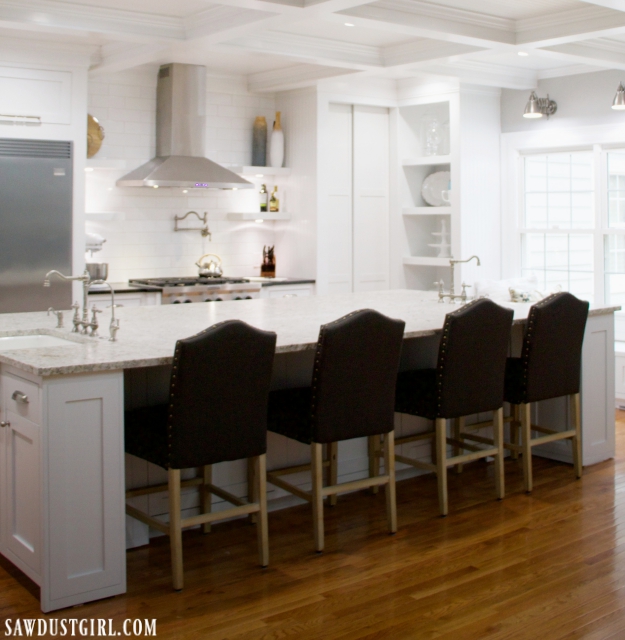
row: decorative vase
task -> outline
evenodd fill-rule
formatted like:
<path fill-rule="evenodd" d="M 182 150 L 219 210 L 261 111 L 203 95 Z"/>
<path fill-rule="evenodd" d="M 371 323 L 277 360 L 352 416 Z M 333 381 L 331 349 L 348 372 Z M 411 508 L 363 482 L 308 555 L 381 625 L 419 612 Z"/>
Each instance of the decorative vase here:
<path fill-rule="evenodd" d="M 252 166 L 266 166 L 267 152 L 267 124 L 264 116 L 258 116 L 255 120 L 253 130 L 252 161 Z"/>
<path fill-rule="evenodd" d="M 271 136 L 269 157 L 271 167 L 279 168 L 283 166 L 284 160 L 284 149 L 285 143 L 284 138 L 284 134 L 281 127 L 281 112 L 276 112 L 276 118 Z"/>
<path fill-rule="evenodd" d="M 422 120 L 423 142 L 423 155 L 427 156 L 436 155 L 439 153 L 441 142 L 441 126 L 437 117 L 429 114 L 427 114 Z"/>

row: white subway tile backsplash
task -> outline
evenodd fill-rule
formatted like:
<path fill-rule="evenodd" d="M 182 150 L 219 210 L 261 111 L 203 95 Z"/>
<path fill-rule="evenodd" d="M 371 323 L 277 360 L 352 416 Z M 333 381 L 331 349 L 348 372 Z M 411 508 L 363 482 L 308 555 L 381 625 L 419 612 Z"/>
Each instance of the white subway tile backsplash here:
<path fill-rule="evenodd" d="M 146 70 L 103 75 L 90 84 L 89 111 L 101 121 L 106 136 L 97 158 L 126 159 L 126 170 L 100 170 L 86 174 L 86 212 L 109 211 L 123 213 L 123 219 L 87 222 L 87 229 L 102 234 L 108 241 L 95 259 L 109 262 L 109 281 L 121 281 L 138 277 L 187 276 L 197 274 L 195 263 L 204 253 L 216 253 L 222 257 L 226 273 L 233 275 L 257 274 L 261 262 L 263 245 L 275 244 L 273 224 L 240 223 L 227 220 L 227 212 L 255 210 L 257 203 L 256 189 L 248 191 L 189 190 L 185 195 L 181 189 L 136 189 L 115 187 L 115 180 L 155 155 L 156 68 Z M 275 108 L 274 96 L 259 96 L 246 93 L 244 79 L 208 79 L 206 146 L 207 157 L 223 164 L 250 165 L 253 122 L 256 115 L 264 115 L 271 130 Z M 212 242 L 197 231 L 174 232 L 174 216 L 183 214 L 193 209 L 201 215 L 207 210 Z M 196 226 L 200 223 L 191 216 L 183 224 Z"/>
<path fill-rule="evenodd" d="M 113 96 L 117 96 L 127 98 L 139 98 L 141 95 L 141 91 L 140 87 L 133 83 L 131 84 L 123 84 L 111 83 L 109 86 L 109 95 Z"/>
<path fill-rule="evenodd" d="M 207 104 L 212 105 L 232 105 L 232 94 L 220 93 L 215 93 L 209 91 L 207 94 Z"/>

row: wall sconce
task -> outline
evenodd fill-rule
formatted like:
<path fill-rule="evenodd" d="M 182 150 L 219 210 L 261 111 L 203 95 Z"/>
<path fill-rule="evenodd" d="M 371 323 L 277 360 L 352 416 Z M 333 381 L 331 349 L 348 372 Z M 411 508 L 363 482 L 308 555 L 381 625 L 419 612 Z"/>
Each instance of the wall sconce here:
<path fill-rule="evenodd" d="M 538 98 L 535 92 L 533 90 L 526 105 L 523 117 L 528 118 L 540 118 L 545 114 L 549 119 L 549 116 L 554 114 L 557 110 L 557 105 L 555 101 L 549 99 L 549 95 L 545 98 Z"/>
<path fill-rule="evenodd" d="M 622 82 L 618 86 L 612 105 L 612 109 L 617 110 L 625 110 L 625 88 Z"/>

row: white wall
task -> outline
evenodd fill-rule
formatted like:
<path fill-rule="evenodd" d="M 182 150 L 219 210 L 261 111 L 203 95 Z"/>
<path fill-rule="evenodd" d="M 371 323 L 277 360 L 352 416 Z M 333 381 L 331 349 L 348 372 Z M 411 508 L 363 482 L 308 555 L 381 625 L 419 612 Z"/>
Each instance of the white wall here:
<path fill-rule="evenodd" d="M 519 91 L 506 89 L 502 90 L 501 107 L 502 132 L 533 131 L 564 129 L 574 127 L 625 123 L 625 112 L 610 109 L 620 80 L 625 80 L 625 72 L 613 70 L 548 79 L 539 81 L 536 91 L 539 98 L 548 96 L 558 104 L 557 113 L 548 120 L 544 118 L 534 120 L 523 118 L 524 109 L 530 94 L 528 90 Z"/>
<path fill-rule="evenodd" d="M 89 83 L 89 112 L 98 118 L 105 131 L 105 140 L 94 160 L 125 161 L 125 168 L 97 169 L 86 174 L 86 212 L 91 213 L 113 212 L 117 214 L 112 221 L 87 221 L 87 230 L 99 233 L 107 239 L 104 250 L 94 256 L 93 261 L 109 262 L 109 282 L 120 282 L 129 278 L 196 275 L 197 270 L 193 263 L 205 253 L 216 253 L 222 257 L 226 275 L 259 275 L 263 245 L 275 244 L 274 223 L 232 222 L 226 219 L 227 212 L 258 211 L 257 189 L 240 191 L 190 190 L 186 195 L 179 189 L 118 188 L 114 185 L 118 178 L 153 157 L 155 152 L 156 65 L 133 71 L 93 77 Z M 255 116 L 264 115 L 271 129 L 276 105 L 273 95 L 253 95 L 248 92 L 243 78 L 209 78 L 207 82 L 207 130 L 206 153 L 209 158 L 223 164 L 247 165 L 251 163 L 252 128 Z M 213 241 L 202 238 L 199 232 L 174 233 L 174 216 L 190 211 L 207 212 Z M 265 181 L 269 189 L 277 183 L 285 205 L 289 196 L 288 179 L 252 179 L 258 186 Z M 293 275 L 282 270 L 279 253 L 277 275 Z M 196 227 L 197 220 L 189 218 L 184 222 Z"/>
<path fill-rule="evenodd" d="M 282 122 L 285 135 L 285 165 L 291 168 L 291 175 L 288 181 L 288 192 L 284 209 L 291 214 L 290 222 L 276 224 L 276 249 L 277 273 L 294 277 L 317 278 L 317 259 L 316 254 L 317 236 L 318 203 L 317 194 L 318 124 L 317 93 L 315 89 L 303 89 L 278 94 L 276 98 L 276 106 L 283 114 Z"/>

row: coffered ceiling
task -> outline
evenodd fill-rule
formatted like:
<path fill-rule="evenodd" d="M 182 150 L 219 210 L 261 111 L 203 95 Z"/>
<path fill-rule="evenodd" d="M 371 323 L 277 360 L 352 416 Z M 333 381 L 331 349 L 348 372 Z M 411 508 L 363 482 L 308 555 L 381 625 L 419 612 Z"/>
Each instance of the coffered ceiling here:
<path fill-rule="evenodd" d="M 218 73 L 246 75 L 252 90 L 271 91 L 303 86 L 324 78 L 355 74 L 399 78 L 428 74 L 458 78 L 466 82 L 519 89 L 533 88 L 539 79 L 605 69 L 625 69 L 625 0 L 379 0 L 372 2 L 353 0 L 0 0 L 0 38 L 23 42 L 42 41 L 68 46 L 91 46 L 93 75 L 173 61 L 201 64 Z"/>

